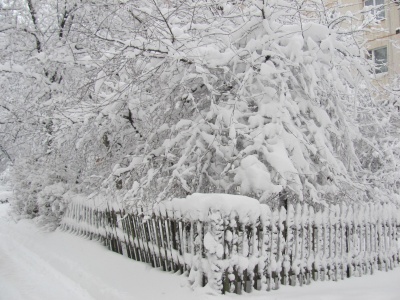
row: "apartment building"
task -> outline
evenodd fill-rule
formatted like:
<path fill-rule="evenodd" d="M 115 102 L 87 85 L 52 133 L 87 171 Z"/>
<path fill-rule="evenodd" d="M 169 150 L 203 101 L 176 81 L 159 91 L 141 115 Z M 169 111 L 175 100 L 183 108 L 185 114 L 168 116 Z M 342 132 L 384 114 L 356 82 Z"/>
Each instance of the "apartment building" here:
<path fill-rule="evenodd" d="M 377 24 L 369 26 L 370 32 L 365 32 L 364 37 L 367 41 L 367 47 L 369 51 L 371 59 L 376 63 L 375 76 L 380 83 L 389 83 L 396 75 L 400 75 L 400 0 L 339 0 L 338 3 L 342 11 L 350 11 L 354 13 L 359 20 L 368 18 L 368 14 L 374 15 L 377 20 Z"/>

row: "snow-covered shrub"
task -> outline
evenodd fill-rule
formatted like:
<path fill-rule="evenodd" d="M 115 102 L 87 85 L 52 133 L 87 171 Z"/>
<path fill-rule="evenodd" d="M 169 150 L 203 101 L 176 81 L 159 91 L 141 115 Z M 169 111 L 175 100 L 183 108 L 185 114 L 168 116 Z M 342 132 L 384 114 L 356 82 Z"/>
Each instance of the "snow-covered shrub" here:
<path fill-rule="evenodd" d="M 37 196 L 38 192 L 43 188 L 43 182 L 40 174 L 36 174 L 32 172 L 26 172 L 27 168 L 28 161 L 20 161 L 20 163 L 15 166 L 12 173 L 13 189 L 15 191 L 15 195 L 11 205 L 15 211 L 22 217 L 31 218 L 38 216 Z"/>
<path fill-rule="evenodd" d="M 62 169 L 58 172 L 55 172 L 44 159 L 33 160 L 29 159 L 25 160 L 21 159 L 14 166 L 12 170 L 11 177 L 14 192 L 14 196 L 11 205 L 18 214 L 26 218 L 32 218 L 41 217 L 40 221 L 42 224 L 49 223 L 51 228 L 55 228 L 58 224 L 66 206 L 66 200 L 63 195 L 72 188 L 68 183 L 68 176 L 65 175 L 66 171 Z M 33 171 L 26 172 L 27 169 L 31 169 Z"/>
<path fill-rule="evenodd" d="M 326 203 L 368 201 L 376 199 L 387 201 L 397 198 L 399 157 L 395 114 L 388 117 L 388 110 L 380 109 L 379 97 L 370 92 L 370 78 L 361 34 L 368 20 L 357 23 L 354 14 L 340 15 L 335 7 L 327 7 L 324 2 L 270 1 L 190 1 L 138 0 L 100 5 L 92 1 L 70 1 L 61 7 L 57 1 L 40 1 L 30 6 L 21 3 L 15 17 L 8 8 L 0 11 L 2 22 L 9 25 L 1 32 L 0 83 L 3 96 L 0 101 L 0 161 L 13 161 L 17 211 L 32 217 L 47 213 L 53 199 L 44 188 L 62 183 L 66 189 L 89 194 L 96 192 L 129 206 L 141 201 L 151 203 L 198 192 L 244 194 L 276 207 L 278 201 Z M 40 32 L 33 36 L 28 32 Z"/>
<path fill-rule="evenodd" d="M 351 27 L 347 32 L 338 26 L 330 26 L 345 19 L 332 9 L 324 10 L 315 3 L 314 12 L 320 9 L 327 13 L 302 15 L 296 3 L 291 1 L 264 2 L 254 1 L 236 5 L 225 1 L 218 12 L 196 3 L 187 3 L 173 12 L 173 28 L 179 28 L 179 36 L 171 36 L 180 47 L 170 45 L 169 37 L 159 37 L 168 46 L 157 48 L 162 54 L 153 59 L 136 56 L 134 60 L 139 65 L 160 66 L 138 84 L 130 83 L 137 94 L 126 102 L 136 126 L 146 139 L 139 138 L 128 163 L 115 168 L 113 174 L 118 177 L 120 193 L 129 202 L 136 197 L 146 201 L 158 201 L 166 198 L 199 192 L 241 193 L 272 204 L 282 192 L 295 201 L 307 200 L 312 202 L 363 201 L 368 198 L 368 182 L 360 179 L 363 174 L 377 171 L 360 161 L 361 156 L 373 147 L 360 142 L 366 140 L 365 133 L 359 129 L 362 119 L 354 108 L 354 102 L 361 106 L 367 101 L 358 95 L 356 87 L 369 80 L 363 58 L 365 50 L 356 43 Z M 183 11 L 196 8 L 196 14 L 190 16 L 194 29 L 180 26 L 185 18 Z M 109 95 L 114 91 L 104 84 L 99 90 Z M 114 103 L 106 109 L 109 117 L 116 107 Z M 373 110 L 364 113 L 373 118 Z M 110 77 L 104 81 L 112 83 L 115 79 Z M 120 55 L 129 55 L 124 50 Z M 114 176 L 109 186 L 114 183 Z"/>
<path fill-rule="evenodd" d="M 10 184 L 11 176 L 11 167 L 9 166 L 8 165 L 5 169 L 0 171 L 0 184 L 6 186 Z"/>
<path fill-rule="evenodd" d="M 62 183 L 58 183 L 44 187 L 44 189 L 38 193 L 37 198 L 38 213 L 40 217 L 38 222 L 43 225 L 50 229 L 55 229 L 59 224 L 65 212 L 66 208 L 68 204 L 68 199 L 65 198 L 68 186 Z"/>

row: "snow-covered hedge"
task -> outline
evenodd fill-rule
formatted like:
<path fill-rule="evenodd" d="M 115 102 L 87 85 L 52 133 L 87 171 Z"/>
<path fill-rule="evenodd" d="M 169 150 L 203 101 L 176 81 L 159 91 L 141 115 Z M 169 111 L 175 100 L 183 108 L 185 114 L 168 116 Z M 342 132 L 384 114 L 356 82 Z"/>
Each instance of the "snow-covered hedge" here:
<path fill-rule="evenodd" d="M 272 205 L 282 193 L 297 201 L 330 204 L 342 199 L 349 201 L 370 201 L 374 199 L 398 201 L 400 192 L 397 94 L 394 87 L 389 96 L 374 96 L 369 72 L 372 62 L 365 59 L 367 52 L 362 31 L 372 31 L 371 20 L 362 10 L 357 14 L 342 14 L 336 5 L 326 5 L 325 1 L 261 0 L 246 1 L 214 0 L 99 1 L 65 1 L 61 8 L 59 1 L 18 1 L 11 1 L 1 9 L 0 77 L 2 92 L 0 103 L 0 172 L 7 161 L 13 167 L 12 178 L 14 186 L 17 212 L 28 217 L 36 217 L 48 211 L 39 209 L 39 194 L 48 186 L 61 183 L 74 192 L 88 195 L 99 190 L 131 205 L 138 201 L 153 202 L 195 193 L 241 193 Z"/>

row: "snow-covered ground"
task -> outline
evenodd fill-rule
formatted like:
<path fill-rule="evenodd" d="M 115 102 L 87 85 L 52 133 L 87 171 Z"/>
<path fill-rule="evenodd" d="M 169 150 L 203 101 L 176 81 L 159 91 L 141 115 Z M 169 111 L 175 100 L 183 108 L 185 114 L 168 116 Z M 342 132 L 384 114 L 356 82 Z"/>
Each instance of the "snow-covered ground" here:
<path fill-rule="evenodd" d="M 104 299 L 111 300 L 134 299 L 172 299 L 176 300 L 213 299 L 217 296 L 207 294 L 206 288 L 193 291 L 187 286 L 186 277 L 163 272 L 132 260 L 107 250 L 100 244 L 62 231 L 44 232 L 35 226 L 31 220 L 23 220 L 16 223 L 10 212 L 9 204 L 0 204 L 0 300 L 55 300 L 86 300 L 90 299 L 99 300 Z M 235 295 L 219 296 L 223 299 L 250 299 L 257 300 L 261 299 L 288 300 L 292 299 L 323 300 L 351 299 L 356 300 L 400 300 L 400 267 L 395 270 L 387 273 L 379 271 L 376 275 L 349 279 L 338 282 L 319 282 L 305 287 L 282 287 L 279 291 L 265 292 L 257 292 L 239 296 Z M 0 189 L 0 200 L 11 195 Z"/>

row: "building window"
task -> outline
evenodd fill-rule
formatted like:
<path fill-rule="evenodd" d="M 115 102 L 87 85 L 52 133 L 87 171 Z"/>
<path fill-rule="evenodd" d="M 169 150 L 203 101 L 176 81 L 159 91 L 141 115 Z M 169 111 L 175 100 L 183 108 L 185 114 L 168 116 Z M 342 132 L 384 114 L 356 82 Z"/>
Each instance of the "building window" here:
<path fill-rule="evenodd" d="M 365 4 L 366 8 L 368 6 L 374 7 L 371 11 L 376 18 L 377 20 L 381 20 L 385 19 L 385 13 L 384 0 L 365 0 Z"/>
<path fill-rule="evenodd" d="M 387 47 L 383 47 L 381 48 L 374 49 L 369 51 L 368 50 L 370 59 L 374 62 L 375 66 L 375 72 L 376 74 L 383 73 L 388 71 L 388 67 L 387 62 L 388 64 L 388 58 Z"/>

